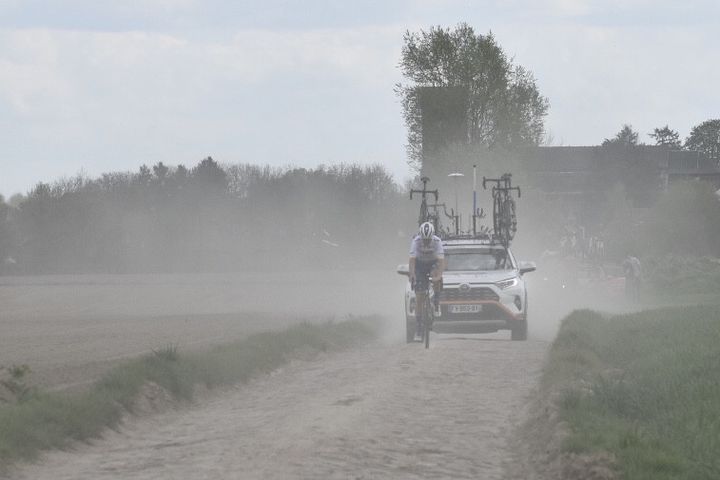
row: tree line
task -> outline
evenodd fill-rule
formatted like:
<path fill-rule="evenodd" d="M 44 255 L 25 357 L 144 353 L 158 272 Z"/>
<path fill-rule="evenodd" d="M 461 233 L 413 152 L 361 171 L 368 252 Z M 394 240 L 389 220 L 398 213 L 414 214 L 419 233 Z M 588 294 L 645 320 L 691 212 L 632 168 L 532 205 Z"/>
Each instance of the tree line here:
<path fill-rule="evenodd" d="M 688 150 L 701 152 L 714 161 L 716 166 L 720 160 L 720 119 L 708 119 L 693 127 L 688 137 L 682 142 L 678 131 L 672 129 L 667 125 L 655 129 L 648 135 L 655 141 L 655 145 L 662 146 L 678 150 Z M 630 124 L 624 124 L 621 129 L 614 137 L 604 139 L 602 146 L 625 146 L 630 147 L 639 145 L 639 133 L 633 129 Z"/>
<path fill-rule="evenodd" d="M 405 188 L 399 186 L 382 166 L 335 165 L 306 169 L 249 165 L 221 165 L 209 157 L 190 168 L 159 163 L 131 172 L 110 172 L 93 179 L 82 175 L 36 186 L 28 194 L 0 200 L 0 273 L 232 271 L 268 269 L 365 267 L 392 264 L 405 255 L 406 243 L 415 226 L 417 204 L 404 198 Z M 428 174 L 447 202 L 457 188 L 446 175 L 476 163 L 481 175 L 495 176 L 511 170 L 523 184 L 525 180 L 517 151 L 542 144 L 549 102 L 539 91 L 532 73 L 509 58 L 491 33 L 479 35 L 466 23 L 452 29 L 439 27 L 406 33 L 399 66 L 408 82 L 397 86 L 408 131 L 408 161 L 416 173 Z M 685 142 L 667 125 L 649 133 L 657 145 L 702 152 L 717 162 L 720 156 L 720 120 L 708 120 L 694 127 Z M 614 210 L 610 204 L 644 188 L 634 188 L 654 181 L 642 163 L 629 170 L 610 165 L 606 186 L 607 200 L 593 199 L 597 217 Z M 615 137 L 604 139 L 603 146 L 633 147 L 638 144 L 639 134 L 626 124 Z M 536 201 L 527 207 L 547 226 L 562 224 L 563 219 L 552 222 L 546 214 L 554 209 Z M 703 190 L 703 204 L 712 212 L 711 194 Z M 619 215 L 615 227 L 624 235 L 623 223 L 632 221 Z M 626 191 L 613 190 L 620 176 Z M 714 252 L 711 242 L 703 241 L 703 251 Z M 618 153 L 615 163 L 631 163 Z M 689 197 L 682 199 L 687 204 L 702 197 Z"/>
<path fill-rule="evenodd" d="M 312 169 L 244 165 L 220 165 L 209 156 L 191 168 L 164 165 L 142 166 L 137 172 L 111 172 L 92 179 L 81 175 L 48 183 L 38 183 L 27 195 L 5 202 L 0 196 L 0 259 L 4 273 L 151 272 L 191 272 L 310 268 L 370 267 L 375 262 L 395 261 L 400 230 L 413 228 L 411 214 L 402 210 L 409 202 L 399 202 L 402 191 L 383 167 L 350 165 L 322 166 Z M 382 248 L 368 248 L 369 244 L 385 241 Z"/>

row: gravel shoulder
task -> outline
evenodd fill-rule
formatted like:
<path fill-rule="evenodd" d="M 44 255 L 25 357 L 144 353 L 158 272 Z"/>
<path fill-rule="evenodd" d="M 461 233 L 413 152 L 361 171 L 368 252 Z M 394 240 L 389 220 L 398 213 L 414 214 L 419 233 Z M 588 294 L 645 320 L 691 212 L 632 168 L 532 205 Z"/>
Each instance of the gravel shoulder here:
<path fill-rule="evenodd" d="M 324 356 L 310 361 L 295 361 L 285 368 L 243 386 L 206 394 L 195 404 L 148 416 L 129 418 L 122 427 L 90 445 L 78 445 L 71 451 L 46 453 L 37 464 L 22 466 L 12 474 L 11 479 L 93 479 L 126 478 L 138 479 L 259 478 L 435 478 L 507 479 L 507 469 L 513 458 L 509 443 L 539 374 L 548 343 L 540 341 L 511 342 L 502 337 L 436 338 L 428 351 L 418 345 L 375 345 L 345 353 Z"/>

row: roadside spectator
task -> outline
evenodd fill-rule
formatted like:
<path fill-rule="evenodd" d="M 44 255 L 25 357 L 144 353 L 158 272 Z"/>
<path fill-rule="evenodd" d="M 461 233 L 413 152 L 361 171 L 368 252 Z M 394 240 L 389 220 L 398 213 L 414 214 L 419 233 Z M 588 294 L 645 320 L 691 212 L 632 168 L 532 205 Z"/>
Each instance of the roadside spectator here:
<path fill-rule="evenodd" d="M 637 301 L 639 296 L 641 277 L 641 264 L 639 259 L 631 254 L 629 254 L 624 260 L 622 265 L 625 276 L 625 290 L 628 298 L 633 301 Z"/>

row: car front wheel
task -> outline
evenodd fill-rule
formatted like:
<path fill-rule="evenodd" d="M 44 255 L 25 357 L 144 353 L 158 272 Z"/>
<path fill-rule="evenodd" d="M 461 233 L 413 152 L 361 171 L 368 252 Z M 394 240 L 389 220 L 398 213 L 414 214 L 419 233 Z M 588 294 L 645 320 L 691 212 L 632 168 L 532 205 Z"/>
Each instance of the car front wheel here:
<path fill-rule="evenodd" d="M 527 340 L 527 319 L 522 319 L 524 320 L 517 321 L 511 330 L 511 341 L 523 341 Z"/>
<path fill-rule="evenodd" d="M 527 298 L 527 294 L 525 297 L 525 311 L 524 318 L 516 322 L 513 326 L 511 330 L 511 340 L 516 341 L 523 341 L 527 340 L 528 325 L 527 321 L 528 309 Z"/>
<path fill-rule="evenodd" d="M 409 343 L 415 342 L 414 341 L 416 329 L 415 321 L 414 320 L 406 319 L 406 342 Z"/>

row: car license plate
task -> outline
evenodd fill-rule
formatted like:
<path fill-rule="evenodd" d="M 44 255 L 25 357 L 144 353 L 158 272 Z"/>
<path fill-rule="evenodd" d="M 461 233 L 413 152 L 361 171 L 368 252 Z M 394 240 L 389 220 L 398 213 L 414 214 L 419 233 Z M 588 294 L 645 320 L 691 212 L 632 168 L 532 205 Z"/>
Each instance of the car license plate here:
<path fill-rule="evenodd" d="M 475 304 L 473 305 L 450 305 L 450 313 L 478 313 L 482 311 L 482 304 Z"/>

